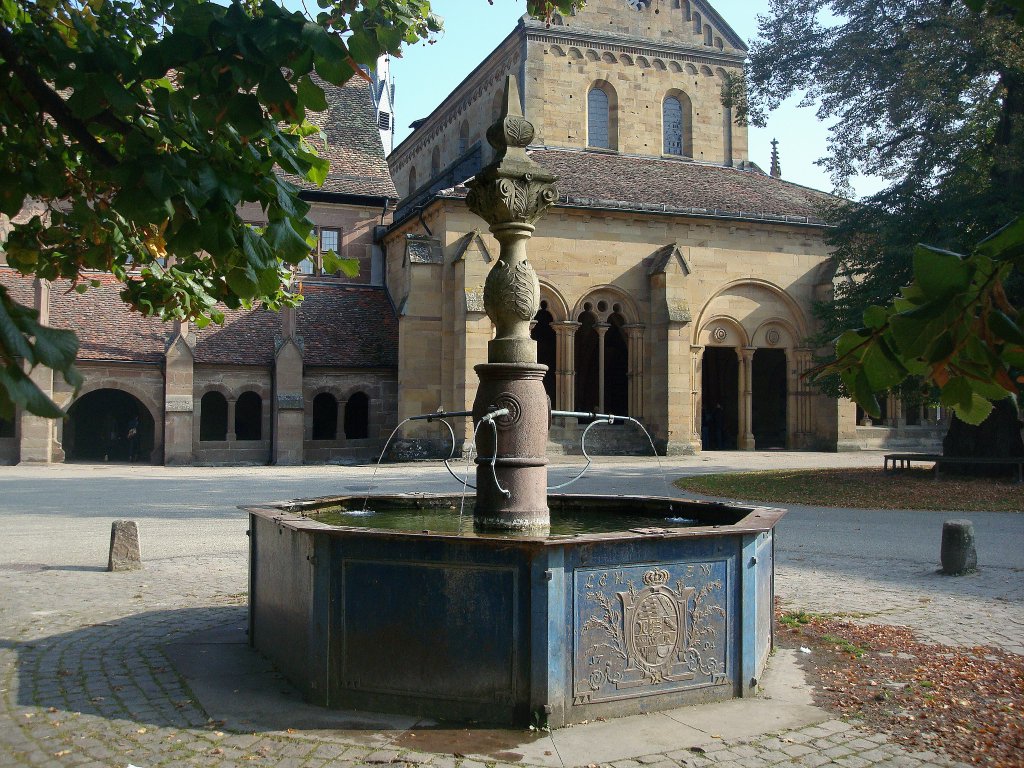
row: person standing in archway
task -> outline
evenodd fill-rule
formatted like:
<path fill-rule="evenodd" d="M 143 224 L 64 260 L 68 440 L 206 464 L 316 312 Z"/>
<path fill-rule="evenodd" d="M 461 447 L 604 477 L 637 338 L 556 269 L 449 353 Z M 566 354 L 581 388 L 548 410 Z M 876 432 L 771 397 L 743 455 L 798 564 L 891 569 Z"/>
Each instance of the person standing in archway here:
<path fill-rule="evenodd" d="M 126 436 L 128 444 L 128 458 L 130 462 L 136 462 L 138 458 L 140 443 L 139 426 L 140 424 L 139 417 L 137 414 L 132 416 L 127 429 Z"/>

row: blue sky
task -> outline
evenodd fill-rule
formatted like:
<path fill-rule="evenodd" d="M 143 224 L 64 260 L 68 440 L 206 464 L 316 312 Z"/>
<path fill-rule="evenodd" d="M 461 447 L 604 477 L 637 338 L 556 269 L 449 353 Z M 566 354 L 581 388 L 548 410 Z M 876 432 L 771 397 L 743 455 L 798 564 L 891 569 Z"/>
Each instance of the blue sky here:
<path fill-rule="evenodd" d="M 413 120 L 427 116 L 454 87 L 512 30 L 525 9 L 525 0 L 493 0 L 493 6 L 485 0 L 432 0 L 433 10 L 445 18 L 446 32 L 432 45 L 421 44 L 406 49 L 403 57 L 392 62 L 392 69 L 397 89 L 395 110 L 398 129 L 396 145 L 409 133 L 408 126 Z M 833 188 L 828 176 L 814 161 L 826 154 L 827 125 L 818 122 L 812 108 L 797 108 L 795 99 L 772 114 L 766 128 L 751 128 L 749 142 L 750 158 L 766 170 L 770 167 L 771 138 L 778 138 L 783 175 L 786 180 L 829 191 Z M 768 0 L 718 0 L 712 4 L 740 36 L 749 43 L 757 34 L 757 15 L 768 13 Z M 878 190 L 882 184 L 876 179 L 860 179 L 854 182 L 856 194 L 862 196 Z"/>

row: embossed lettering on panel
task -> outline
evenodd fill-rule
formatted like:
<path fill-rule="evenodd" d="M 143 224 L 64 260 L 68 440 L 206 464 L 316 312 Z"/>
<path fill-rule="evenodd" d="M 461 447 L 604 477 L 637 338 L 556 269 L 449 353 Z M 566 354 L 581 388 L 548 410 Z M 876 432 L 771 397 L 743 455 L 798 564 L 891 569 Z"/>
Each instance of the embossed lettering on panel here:
<path fill-rule="evenodd" d="M 728 683 L 727 576 L 726 561 L 689 562 L 602 569 L 576 569 L 574 579 L 574 705 L 600 701 L 655 694 Z"/>

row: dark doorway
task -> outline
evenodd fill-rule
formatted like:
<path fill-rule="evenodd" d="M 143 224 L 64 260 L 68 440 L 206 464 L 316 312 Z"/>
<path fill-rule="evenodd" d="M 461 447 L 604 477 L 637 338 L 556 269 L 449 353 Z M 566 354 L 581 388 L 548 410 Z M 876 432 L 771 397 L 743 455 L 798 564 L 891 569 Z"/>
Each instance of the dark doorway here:
<path fill-rule="evenodd" d="M 154 445 L 154 420 L 148 409 L 135 397 L 121 390 L 101 389 L 82 395 L 69 409 L 63 439 L 66 456 L 69 461 L 102 461 L 151 464 Z"/>
<path fill-rule="evenodd" d="M 628 386 L 628 343 L 623 329 L 624 319 L 621 314 L 615 313 L 609 317 L 609 326 L 604 337 L 605 353 L 605 367 L 604 371 L 605 393 L 604 411 L 609 414 L 622 415 L 629 415 Z"/>
<path fill-rule="evenodd" d="M 537 342 L 537 349 L 538 363 L 545 365 L 549 368 L 544 376 L 544 388 L 552 405 L 555 405 L 556 341 L 556 334 L 552 325 L 553 317 L 547 308 L 547 302 L 542 300 L 540 309 L 535 317 L 536 322 L 531 332 L 531 337 Z"/>
<path fill-rule="evenodd" d="M 777 349 L 757 349 L 753 355 L 752 374 L 752 430 L 755 441 L 755 449 L 786 448 L 787 438 L 787 365 L 785 351 Z"/>
<path fill-rule="evenodd" d="M 317 395 L 313 401 L 313 413 L 312 440 L 335 440 L 337 436 L 338 408 L 336 399 L 332 394 L 324 392 Z"/>
<path fill-rule="evenodd" d="M 739 380 L 738 357 L 735 349 L 727 347 L 706 347 L 703 355 L 701 435 L 703 450 L 733 450 L 737 448 L 738 425 L 738 406 Z"/>
<path fill-rule="evenodd" d="M 235 405 L 235 439 L 241 441 L 256 441 L 261 439 L 262 431 L 262 399 L 257 392 L 248 391 L 239 396 Z"/>
<path fill-rule="evenodd" d="M 369 401 L 366 393 L 358 392 L 350 396 L 345 405 L 344 418 L 344 429 L 346 439 L 366 439 L 369 434 L 368 424 L 369 420 Z"/>
<path fill-rule="evenodd" d="M 596 316 L 590 311 L 584 311 L 578 318 L 580 325 L 575 333 L 574 344 L 575 394 L 574 411 L 593 412 L 598 411 L 599 397 L 599 338 L 596 328 Z"/>
<path fill-rule="evenodd" d="M 228 406 L 226 398 L 222 393 L 215 391 L 209 391 L 202 396 L 200 403 L 200 441 L 205 442 L 227 441 L 228 411 Z"/>

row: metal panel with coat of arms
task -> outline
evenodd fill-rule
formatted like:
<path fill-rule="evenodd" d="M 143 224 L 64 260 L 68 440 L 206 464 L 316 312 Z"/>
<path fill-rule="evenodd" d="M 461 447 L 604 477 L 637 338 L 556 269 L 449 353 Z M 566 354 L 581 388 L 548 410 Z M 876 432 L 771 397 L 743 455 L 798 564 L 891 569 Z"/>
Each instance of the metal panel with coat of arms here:
<path fill-rule="evenodd" d="M 726 560 L 691 563 L 667 563 L 594 569 L 576 569 L 574 575 L 574 606 L 573 702 L 578 705 L 729 683 L 727 618 L 729 613 Z"/>

